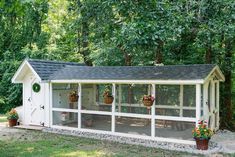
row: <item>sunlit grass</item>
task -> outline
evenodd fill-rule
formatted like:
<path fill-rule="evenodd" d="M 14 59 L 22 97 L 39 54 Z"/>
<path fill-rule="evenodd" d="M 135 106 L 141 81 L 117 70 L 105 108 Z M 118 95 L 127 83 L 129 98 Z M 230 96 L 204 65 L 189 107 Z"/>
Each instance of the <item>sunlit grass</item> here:
<path fill-rule="evenodd" d="M 0 122 L 7 122 L 7 120 L 6 115 L 4 115 L 0 114 Z"/>
<path fill-rule="evenodd" d="M 55 157 L 104 157 L 102 156 L 111 157 L 141 157 L 146 156 L 150 157 L 159 156 L 172 156 L 174 153 L 174 156 L 182 156 L 182 155 L 186 156 L 191 154 L 153 148 L 148 148 L 141 146 L 131 145 L 105 141 L 77 137 L 46 133 L 38 131 L 26 131 L 14 134 L 6 135 L 12 137 L 11 140 L 4 140 L 0 135 L 0 157 L 6 157 L 10 156 L 19 157 L 42 157 L 46 156 Z"/>

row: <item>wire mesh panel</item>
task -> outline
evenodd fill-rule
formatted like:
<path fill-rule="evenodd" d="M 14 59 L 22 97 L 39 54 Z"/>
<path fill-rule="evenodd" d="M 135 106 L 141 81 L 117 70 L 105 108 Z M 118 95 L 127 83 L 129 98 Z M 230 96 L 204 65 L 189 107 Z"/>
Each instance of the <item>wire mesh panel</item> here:
<path fill-rule="evenodd" d="M 187 106 L 194 107 L 196 106 L 196 86 L 194 85 L 184 85 L 183 88 L 183 106 Z"/>
<path fill-rule="evenodd" d="M 155 110 L 156 115 L 171 116 L 180 116 L 180 112 L 179 108 L 180 102 L 179 103 L 180 90 L 180 86 L 178 85 L 156 85 L 156 95 L 155 93 L 156 101 L 155 99 L 156 105 L 156 112 Z"/>
<path fill-rule="evenodd" d="M 106 115 L 102 115 L 88 114 L 82 114 L 81 118 L 82 122 L 82 128 L 97 130 L 111 131 L 111 116 Z"/>
<path fill-rule="evenodd" d="M 156 120 L 155 127 L 155 136 L 157 137 L 172 138 L 186 140 L 193 140 L 192 135 L 192 128 L 193 128 L 195 123 L 191 122 L 176 121 L 166 120 Z"/>
<path fill-rule="evenodd" d="M 113 99 L 112 88 L 112 84 L 82 84 L 82 91 L 81 96 L 82 94 L 82 102 L 81 100 L 82 107 L 81 105 L 82 110 L 86 110 L 103 111 L 107 111 L 111 112 L 112 103 Z M 107 97 L 106 98 L 105 93 L 108 94 L 109 97 Z"/>
<path fill-rule="evenodd" d="M 72 127 L 77 128 L 78 126 L 78 114 L 76 113 L 70 112 L 54 111 L 52 112 L 53 116 L 52 114 L 53 118 L 52 117 L 53 121 L 53 125 L 61 126 Z"/>
<path fill-rule="evenodd" d="M 156 85 L 156 96 L 155 94 L 156 100 L 155 99 L 156 105 L 156 112 L 155 110 L 156 115 L 167 116 L 186 117 L 195 117 L 196 103 L 196 89 L 195 85 Z"/>
<path fill-rule="evenodd" d="M 73 109 L 77 109 L 78 107 L 78 84 L 52 84 L 52 103 L 54 108 L 58 108 Z"/>
<path fill-rule="evenodd" d="M 151 92 L 151 87 L 150 85 L 142 84 L 118 84 L 120 85 L 116 85 L 116 112 L 128 113 L 143 114 L 151 114 L 151 111 L 147 107 L 143 105 L 142 99 L 144 95 L 149 95 Z"/>
<path fill-rule="evenodd" d="M 139 135 L 145 135 L 150 136 L 151 134 L 151 121 L 150 119 L 140 118 L 121 117 L 120 117 L 116 117 L 115 126 L 115 130 L 116 132 L 132 134 Z"/>

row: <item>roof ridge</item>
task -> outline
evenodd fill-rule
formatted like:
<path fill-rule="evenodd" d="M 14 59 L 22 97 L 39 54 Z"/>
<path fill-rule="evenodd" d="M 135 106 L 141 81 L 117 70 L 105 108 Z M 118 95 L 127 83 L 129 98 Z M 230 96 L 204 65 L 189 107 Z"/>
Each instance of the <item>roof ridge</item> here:
<path fill-rule="evenodd" d="M 51 63 L 62 64 L 75 65 L 73 64 L 80 65 L 86 65 L 84 63 L 72 62 L 61 61 L 51 60 L 36 59 L 34 59 L 26 58 L 27 61 L 33 61 L 38 62 Z"/>

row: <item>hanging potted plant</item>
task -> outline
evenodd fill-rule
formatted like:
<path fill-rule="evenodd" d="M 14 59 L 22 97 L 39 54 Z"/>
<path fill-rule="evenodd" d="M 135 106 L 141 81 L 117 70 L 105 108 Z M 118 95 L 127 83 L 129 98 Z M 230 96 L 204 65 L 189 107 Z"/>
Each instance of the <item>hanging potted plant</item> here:
<path fill-rule="evenodd" d="M 70 102 L 77 102 L 78 100 L 78 96 L 77 91 L 74 90 L 69 93 L 69 98 Z"/>
<path fill-rule="evenodd" d="M 155 99 L 153 96 L 149 95 L 144 95 L 142 101 L 145 106 L 149 108 L 152 106 Z"/>
<path fill-rule="evenodd" d="M 105 89 L 103 95 L 104 99 L 104 103 L 107 104 L 112 104 L 114 98 L 113 97 L 109 87 L 105 87 L 107 88 Z"/>
<path fill-rule="evenodd" d="M 192 131 L 193 136 L 196 142 L 196 145 L 197 149 L 202 150 L 207 150 L 208 148 L 208 144 L 210 139 L 213 134 L 212 130 L 207 127 L 207 125 L 206 121 L 202 121 L 204 120 L 200 121 L 199 120 L 198 127 L 195 127 Z"/>
<path fill-rule="evenodd" d="M 14 109 L 10 109 L 12 110 L 7 113 L 7 117 L 9 125 L 9 127 L 12 127 L 17 125 L 17 121 L 19 117 L 17 111 L 13 108 Z"/>

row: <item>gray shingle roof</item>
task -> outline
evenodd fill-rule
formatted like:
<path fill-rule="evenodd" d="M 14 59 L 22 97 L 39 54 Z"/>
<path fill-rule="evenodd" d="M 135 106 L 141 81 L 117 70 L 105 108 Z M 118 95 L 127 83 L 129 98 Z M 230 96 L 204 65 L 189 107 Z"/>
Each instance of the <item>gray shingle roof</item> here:
<path fill-rule="evenodd" d="M 40 60 L 28 60 L 29 62 L 41 78 L 43 80 L 69 80 L 73 79 L 84 80 L 90 79 L 88 80 L 194 80 L 203 79 L 207 77 L 208 75 L 216 65 L 212 64 L 183 65 L 176 65 L 154 66 L 96 66 L 92 67 L 86 66 L 82 66 L 85 64 L 62 62 L 46 61 Z"/>
<path fill-rule="evenodd" d="M 32 66 L 35 71 L 40 77 L 43 80 L 49 80 L 49 77 L 56 72 L 60 71 L 61 70 L 67 66 L 84 66 L 85 64 L 69 62 L 61 62 L 55 61 L 41 60 L 31 59 L 26 60 L 28 61 L 31 66 Z"/>

